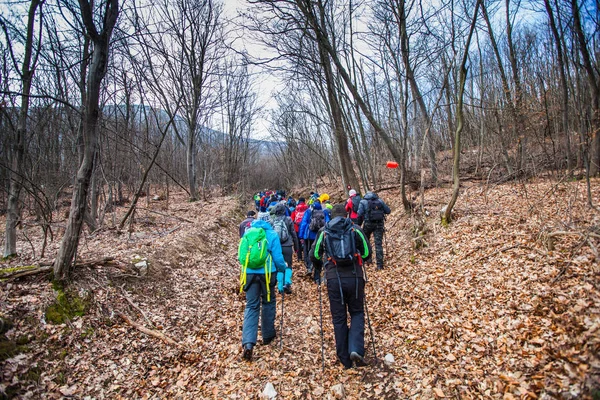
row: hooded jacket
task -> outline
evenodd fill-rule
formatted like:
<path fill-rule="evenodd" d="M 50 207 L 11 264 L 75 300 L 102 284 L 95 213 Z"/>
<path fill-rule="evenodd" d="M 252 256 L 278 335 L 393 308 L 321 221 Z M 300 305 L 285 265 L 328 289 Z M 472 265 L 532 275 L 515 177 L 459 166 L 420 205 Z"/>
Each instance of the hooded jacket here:
<path fill-rule="evenodd" d="M 272 273 L 276 271 L 281 272 L 285 272 L 286 264 L 282 252 L 281 246 L 278 234 L 274 230 L 269 222 L 260 220 L 254 220 L 251 225 L 254 228 L 264 228 L 268 245 L 267 249 L 272 258 L 272 263 L 270 272 Z M 246 271 L 247 274 L 265 274 L 265 267 L 258 269 L 251 269 L 249 267 Z"/>
<path fill-rule="evenodd" d="M 285 224 L 288 231 L 288 238 L 285 242 L 281 242 L 281 247 L 290 246 L 294 246 L 294 250 L 298 248 L 298 238 L 296 232 L 294 228 L 294 224 L 292 220 L 289 216 L 286 216 L 286 211 L 287 207 L 282 203 L 278 203 L 274 209 L 274 214 L 271 218 L 272 221 L 275 218 L 279 219 L 283 218 Z"/>
<path fill-rule="evenodd" d="M 369 205 L 369 200 L 373 199 L 377 199 L 382 204 L 384 213 L 386 215 L 391 213 L 391 209 L 387 206 L 383 200 L 379 198 L 377 194 L 373 192 L 367 192 L 363 199 L 361 201 L 358 208 L 358 216 L 363 217 L 365 221 L 365 223 L 369 221 L 368 217 Z"/>

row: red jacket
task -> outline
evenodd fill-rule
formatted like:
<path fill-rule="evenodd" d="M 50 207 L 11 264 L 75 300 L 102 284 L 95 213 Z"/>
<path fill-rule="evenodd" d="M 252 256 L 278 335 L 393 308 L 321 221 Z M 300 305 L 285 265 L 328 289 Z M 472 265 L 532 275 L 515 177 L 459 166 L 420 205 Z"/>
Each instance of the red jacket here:
<path fill-rule="evenodd" d="M 358 218 L 358 213 L 353 211 L 352 199 L 357 195 L 352 195 L 347 201 L 345 206 L 345 210 L 347 211 L 349 218 L 354 219 Z"/>
<path fill-rule="evenodd" d="M 298 203 L 294 211 L 292 212 L 291 217 L 292 221 L 294 221 L 294 227 L 296 232 L 298 233 L 299 231 L 300 224 L 305 211 L 308 209 L 308 206 L 303 202 L 299 203 Z M 298 221 L 296 220 L 298 217 Z"/>

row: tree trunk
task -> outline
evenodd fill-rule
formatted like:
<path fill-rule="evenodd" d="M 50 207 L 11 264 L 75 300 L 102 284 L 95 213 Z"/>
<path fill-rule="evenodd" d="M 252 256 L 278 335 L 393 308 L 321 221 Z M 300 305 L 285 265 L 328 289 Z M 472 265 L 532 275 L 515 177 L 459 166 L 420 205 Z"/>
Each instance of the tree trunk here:
<path fill-rule="evenodd" d="M 592 64 L 591 57 L 587 46 L 587 42 L 581 24 L 581 20 L 579 8 L 577 0 L 571 0 L 571 4 L 573 17 L 573 25 L 577 38 L 579 50 L 581 54 L 584 68 L 586 72 L 591 92 L 592 113 L 591 130 L 591 147 L 589 150 L 588 163 L 589 161 L 589 172 L 590 176 L 595 176 L 600 171 L 600 88 L 596 77 L 596 73 Z"/>
<path fill-rule="evenodd" d="M 348 147 L 348 138 L 343 125 L 342 112 L 337 95 L 330 61 L 326 50 L 319 46 L 319 53 L 325 77 L 328 101 L 331 109 L 334 136 L 337 150 L 340 162 L 340 168 L 342 176 L 342 186 L 345 188 L 344 184 L 348 184 L 352 187 L 358 187 L 358 180 L 354 171 Z"/>
<path fill-rule="evenodd" d="M 430 130 L 432 126 L 432 122 L 423 97 L 421 93 L 415 77 L 414 72 L 410 63 L 410 53 L 406 19 L 405 0 L 399 0 L 397 4 L 399 9 L 395 10 L 396 21 L 400 30 L 400 40 L 402 57 L 406 72 L 406 77 L 410 84 L 414 100 L 416 101 L 424 121 L 425 125 Z M 424 140 L 428 140 L 427 149 L 430 162 L 433 183 L 437 185 L 438 175 L 434 142 L 430 135 L 424 135 Z"/>
<path fill-rule="evenodd" d="M 33 47 L 35 19 L 36 9 L 44 2 L 39 0 L 32 0 L 30 6 L 28 13 L 27 32 L 21 77 L 22 87 L 21 105 L 17 123 L 16 136 L 13 143 L 11 158 L 11 169 L 9 172 L 9 188 L 7 210 L 5 240 L 5 246 L 3 256 L 8 257 L 17 254 L 16 246 L 17 242 L 16 228 L 19 222 L 21 213 L 20 206 L 20 193 L 22 188 L 23 176 L 23 165 L 25 154 L 25 145 L 27 133 L 27 123 L 30 99 L 29 98 L 32 80 L 37 59 L 37 55 L 33 56 Z"/>
<path fill-rule="evenodd" d="M 70 212 L 65 233 L 54 264 L 54 275 L 56 279 L 63 280 L 67 278 L 70 272 L 70 267 L 77 249 L 82 225 L 87 203 L 87 198 L 90 181 L 93 170 L 95 156 L 98 140 L 98 134 L 97 125 L 99 117 L 99 103 L 101 83 L 106 73 L 108 61 L 110 41 L 118 15 L 118 0 L 110 0 L 105 3 L 105 12 L 103 20 L 104 25 L 102 31 L 98 33 L 94 24 L 93 10 L 88 0 L 80 0 L 81 16 L 87 32 L 91 38 L 94 48 L 88 74 L 88 83 L 86 101 L 84 105 L 83 122 L 83 132 L 84 146 L 83 159 L 77 173 L 76 184 L 74 188 Z"/>
<path fill-rule="evenodd" d="M 478 9 L 482 0 L 478 0 L 476 4 L 468 37 L 466 42 L 463 56 L 459 71 L 459 90 L 455 115 L 457 120 L 456 131 L 454 136 L 453 161 L 453 192 L 449 203 L 446 208 L 442 217 L 442 223 L 449 223 L 451 220 L 451 213 L 459 195 L 460 179 L 459 169 L 460 165 L 461 139 L 461 135 L 463 127 L 463 96 L 467 73 L 466 64 L 468 57 L 468 53 L 474 29 L 476 24 Z"/>
<path fill-rule="evenodd" d="M 545 6 L 548 16 L 549 23 L 554 40 L 557 52 L 557 57 L 560 80 L 561 94 L 561 104 L 562 124 L 563 134 L 565 138 L 565 146 L 567 161 L 567 172 L 570 176 L 573 165 L 569 130 L 568 105 L 568 89 L 565 68 L 565 63 L 563 57 L 562 43 L 558 30 L 551 5 L 549 0 L 544 0 Z"/>

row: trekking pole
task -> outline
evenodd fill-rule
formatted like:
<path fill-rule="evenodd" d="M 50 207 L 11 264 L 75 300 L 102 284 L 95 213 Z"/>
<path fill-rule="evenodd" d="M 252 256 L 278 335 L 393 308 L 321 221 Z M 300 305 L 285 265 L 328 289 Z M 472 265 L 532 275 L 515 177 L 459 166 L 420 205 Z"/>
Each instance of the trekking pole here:
<path fill-rule="evenodd" d="M 322 365 L 322 369 L 323 373 L 325 371 L 324 350 L 324 342 L 323 321 L 323 316 L 322 295 L 321 284 L 319 281 L 318 288 L 319 293 L 320 313 L 320 323 L 321 343 Z"/>
<path fill-rule="evenodd" d="M 370 333 L 371 342 L 373 350 L 373 354 L 375 359 L 376 365 L 378 362 L 378 360 L 376 352 L 375 343 L 375 338 L 373 332 L 372 326 L 371 326 L 369 313 L 366 298 L 366 292 L 365 290 L 364 299 L 365 311 L 368 325 Z M 367 277 L 366 268 L 363 268 L 364 273 L 365 277 L 365 286 L 368 281 Z"/>
<path fill-rule="evenodd" d="M 282 291 L 282 300 L 281 315 L 280 334 L 280 351 L 282 350 L 283 342 L 283 327 L 284 303 L 285 293 L 286 292 Z"/>

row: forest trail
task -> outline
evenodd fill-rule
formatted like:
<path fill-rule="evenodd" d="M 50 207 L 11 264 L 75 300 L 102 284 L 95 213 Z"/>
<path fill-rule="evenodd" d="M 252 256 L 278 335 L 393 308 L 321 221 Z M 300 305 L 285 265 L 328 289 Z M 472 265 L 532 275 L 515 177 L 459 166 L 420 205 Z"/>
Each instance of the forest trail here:
<path fill-rule="evenodd" d="M 426 203 L 432 215 L 427 219 L 426 247 L 414 250 L 411 231 L 414 221 L 403 213 L 396 189 L 379 193 L 394 210 L 386 223 L 386 270 L 376 272 L 371 265 L 366 293 L 379 360 L 391 353 L 396 362 L 345 371 L 336 362 L 327 294 L 323 286 L 323 321 L 325 344 L 325 373 L 321 369 L 318 287 L 304 275 L 304 267 L 295 261 L 293 293 L 285 298 L 283 350 L 279 349 L 279 339 L 267 346 L 257 345 L 252 363 L 241 360 L 241 329 L 245 299 L 239 293 L 239 268 L 236 258 L 238 240 L 237 227 L 244 215 L 235 198 L 219 198 L 208 202 L 186 203 L 182 196 L 159 214 L 140 211 L 132 237 L 109 229 L 86 237 L 79 248 L 82 261 L 113 255 L 119 263 L 77 270 L 72 286 L 79 294 L 91 297 L 88 313 L 59 326 L 45 322 L 44 311 L 56 295 L 49 283 L 40 278 L 0 284 L 1 310 L 17 322 L 9 337 L 28 337 L 27 351 L 1 362 L 3 391 L 25 398 L 216 398 L 257 398 L 270 381 L 282 398 L 329 398 L 333 385 L 343 384 L 347 398 L 589 398 L 600 389 L 600 273 L 598 262 L 600 218 L 585 206 L 585 188 L 583 182 L 539 182 L 524 185 L 509 184 L 489 187 L 479 184 L 465 183 L 452 225 L 441 228 L 437 212 L 448 198 L 448 188 L 426 191 Z M 118 317 L 119 311 L 141 325 L 173 338 L 180 345 L 171 345 L 139 331 Z M 147 278 L 123 276 L 125 267 L 138 258 L 146 258 L 150 266 Z M 365 335 L 368 361 L 373 361 L 369 331 Z M 593 182 L 595 203 L 600 201 L 600 182 Z M 563 232 L 553 238 L 553 250 L 547 248 L 548 233 Z M 279 336 L 281 304 L 278 296 L 276 328 Z"/>

